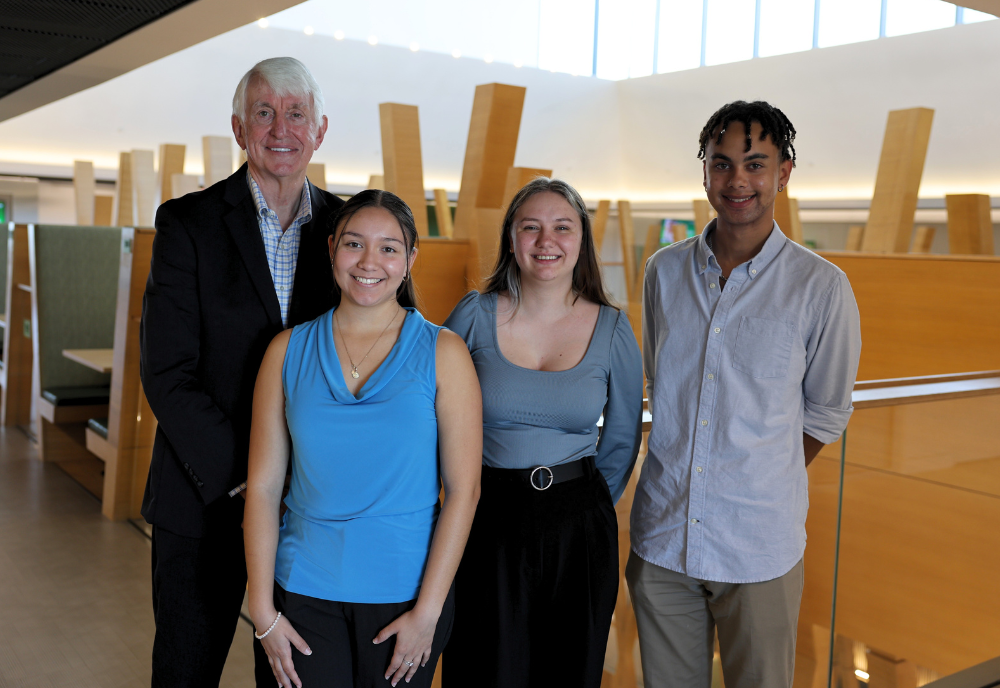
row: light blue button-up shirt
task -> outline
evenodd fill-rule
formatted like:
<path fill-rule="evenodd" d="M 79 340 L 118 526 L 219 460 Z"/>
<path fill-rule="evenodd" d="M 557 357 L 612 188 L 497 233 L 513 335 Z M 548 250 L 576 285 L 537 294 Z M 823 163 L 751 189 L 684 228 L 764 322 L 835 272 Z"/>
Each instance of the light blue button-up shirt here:
<path fill-rule="evenodd" d="M 702 235 L 665 247 L 650 258 L 646 269 L 643 296 L 643 358 L 653 423 L 631 513 L 631 546 L 638 556 L 659 566 L 703 580 L 734 583 L 766 582 L 787 573 L 804 555 L 808 478 L 804 461 L 803 432 L 827 444 L 838 440 L 852 412 L 851 394 L 856 378 L 861 347 L 859 313 L 848 278 L 839 268 L 786 238 L 776 224 L 759 254 L 733 270 L 723 289 L 720 283 L 721 269 L 705 238 L 716 228 L 713 220 Z"/>
<path fill-rule="evenodd" d="M 283 326 L 288 327 L 288 314 L 293 288 L 301 235 L 301 227 L 312 220 L 311 205 L 311 197 L 308 180 L 304 183 L 297 214 L 287 230 L 282 230 L 277 214 L 269 208 L 260 188 L 248 170 L 248 182 L 257 212 L 258 223 L 264 244 L 267 259 L 279 304 Z"/>

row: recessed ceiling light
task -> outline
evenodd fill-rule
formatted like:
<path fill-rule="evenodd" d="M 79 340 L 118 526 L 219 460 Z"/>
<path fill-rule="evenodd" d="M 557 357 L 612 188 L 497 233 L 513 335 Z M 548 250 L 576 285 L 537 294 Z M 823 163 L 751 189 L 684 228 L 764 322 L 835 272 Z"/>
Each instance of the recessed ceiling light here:
<path fill-rule="evenodd" d="M 344 31 L 340 30 L 336 30 L 334 33 L 334 38 L 339 41 L 344 39 L 345 35 Z"/>
<path fill-rule="evenodd" d="M 314 34 L 314 30 L 312 26 L 308 26 L 304 27 L 304 33 L 307 35 L 312 35 Z"/>
<path fill-rule="evenodd" d="M 492 63 L 493 61 L 493 56 L 488 54 L 484 56 L 484 61 L 487 63 Z"/>
<path fill-rule="evenodd" d="M 267 28 L 269 25 L 267 18 L 260 18 L 257 23 L 260 28 Z"/>
<path fill-rule="evenodd" d="M 460 50 L 456 48 L 456 49 L 453 50 L 451 54 L 453 58 L 460 58 L 462 54 Z"/>
<path fill-rule="evenodd" d="M 416 42 L 411 42 L 409 47 L 412 52 L 416 52 L 419 51 L 420 45 Z"/>
<path fill-rule="evenodd" d="M 520 68 L 524 65 L 523 64 L 520 60 L 517 60 L 513 62 L 513 66 L 516 68 Z"/>
<path fill-rule="evenodd" d="M 368 44 L 373 46 L 377 45 L 378 41 L 377 37 L 373 35 L 370 35 L 367 40 Z"/>

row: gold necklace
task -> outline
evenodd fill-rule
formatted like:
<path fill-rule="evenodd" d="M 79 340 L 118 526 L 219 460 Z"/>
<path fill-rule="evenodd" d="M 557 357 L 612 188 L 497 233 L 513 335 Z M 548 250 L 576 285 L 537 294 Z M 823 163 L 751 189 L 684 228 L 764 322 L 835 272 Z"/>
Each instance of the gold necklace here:
<path fill-rule="evenodd" d="M 351 371 L 352 378 L 357 379 L 361 376 L 358 371 L 358 366 L 363 364 L 375 346 L 387 330 L 389 326 L 393 323 L 398 312 L 397 310 L 392 317 L 366 354 L 356 365 L 354 363 L 346 343 L 346 340 L 339 325 L 339 319 L 337 316 L 337 311 L 334 311 L 334 318 L 337 325 L 337 329 L 340 333 L 342 343 L 350 361 L 352 370 Z"/>

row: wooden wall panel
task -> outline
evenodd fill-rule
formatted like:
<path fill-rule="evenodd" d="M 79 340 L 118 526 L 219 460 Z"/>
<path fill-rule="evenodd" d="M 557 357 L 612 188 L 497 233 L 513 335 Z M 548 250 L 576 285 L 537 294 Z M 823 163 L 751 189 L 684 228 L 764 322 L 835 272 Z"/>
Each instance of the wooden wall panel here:
<path fill-rule="evenodd" d="M 462 179 L 454 225 L 456 238 L 470 239 L 473 243 L 472 248 L 478 254 L 479 274 L 471 277 L 476 281 L 492 268 L 492 252 L 484 248 L 494 246 L 497 237 L 496 212 L 481 213 L 477 210 L 499 211 L 502 206 L 508 171 L 513 167 L 526 88 L 493 83 L 480 86 L 476 88 L 463 168 Z"/>
<path fill-rule="evenodd" d="M 420 239 L 418 255 L 413 268 L 413 276 L 421 312 L 430 321 L 437 324 L 442 324 L 457 303 L 469 290 L 467 274 L 471 241 L 467 240 L 430 237 Z"/>
<path fill-rule="evenodd" d="M 93 163 L 89 161 L 74 161 L 74 175 L 73 179 L 74 187 L 76 224 L 88 226 L 94 224 L 95 198 L 96 184 Z"/>
<path fill-rule="evenodd" d="M 132 188 L 135 206 L 135 214 L 133 219 L 135 226 L 152 227 L 156 205 L 156 176 L 153 151 L 132 149 L 131 154 Z"/>
<path fill-rule="evenodd" d="M 863 239 L 862 250 L 867 252 L 890 253 L 903 253 L 908 252 L 920 185 L 932 125 L 934 110 L 926 108 L 914 108 L 889 112 L 868 221 Z"/>
<path fill-rule="evenodd" d="M 435 213 L 438 229 L 439 237 L 452 238 L 454 234 L 454 229 L 453 220 L 450 203 L 445 189 L 433 189 L 435 201 Z"/>
<path fill-rule="evenodd" d="M 380 103 L 379 108 L 385 189 L 397 195 L 411 207 L 419 237 L 426 237 L 429 233 L 423 177 L 418 106 L 395 103 Z"/>
<path fill-rule="evenodd" d="M 312 184 L 325 192 L 327 189 L 325 163 L 309 163 L 307 167 L 307 177 Z"/>
<path fill-rule="evenodd" d="M 173 174 L 183 174 L 186 146 L 182 144 L 161 144 L 159 150 L 158 186 L 160 193 L 160 203 L 173 199 Z"/>
<path fill-rule="evenodd" d="M 985 194 L 946 194 L 946 202 L 948 222 L 949 253 L 954 254 L 983 255 L 994 256 L 994 243 L 990 196 Z"/>
<path fill-rule="evenodd" d="M 117 520 L 140 517 L 141 498 L 136 502 L 134 485 L 138 478 L 144 482 L 150 460 L 156 421 L 144 400 L 139 374 L 140 339 L 139 332 L 143 296 L 151 259 L 154 229 L 123 229 L 114 338 L 114 348 L 108 423 L 108 441 L 115 449 L 114 455 L 105 465 L 102 505 L 102 512 L 108 519 Z"/>
<path fill-rule="evenodd" d="M 850 280 L 860 310 L 863 341 L 859 377 L 864 380 L 1000 369 L 1000 277 L 1000 258 L 901 254 L 887 255 L 841 252 L 820 252 L 822 256 L 844 270 Z"/>
<path fill-rule="evenodd" d="M 226 136 L 204 136 L 202 140 L 204 173 L 204 183 L 206 188 L 229 177 L 233 172 L 232 138 Z"/>
<path fill-rule="evenodd" d="M 134 225 L 134 207 L 132 177 L 132 156 L 130 152 L 121 152 L 119 158 L 119 165 L 116 185 L 115 206 L 115 217 L 114 226 L 124 227 Z"/>
<path fill-rule="evenodd" d="M 991 524 L 1000 523 L 1000 452 L 997 429 L 987 430 L 992 446 L 976 437 L 985 420 L 1000 415 L 1000 396 L 855 411 L 848 429 L 838 592 L 837 632 L 865 643 L 880 654 L 915 663 L 945 675 L 994 657 L 1000 644 L 1000 596 L 995 589 L 996 571 L 1000 569 L 1000 536 Z M 806 577 L 800 629 L 816 623 L 829 628 L 840 443 L 827 447 L 810 468 L 810 510 L 807 523 Z M 934 437 L 932 450 L 923 445 Z"/>
<path fill-rule="evenodd" d="M 716 215 L 715 210 L 707 200 L 701 199 L 697 199 L 692 202 L 694 213 L 695 230 L 696 234 L 701 234 L 706 226 Z"/>

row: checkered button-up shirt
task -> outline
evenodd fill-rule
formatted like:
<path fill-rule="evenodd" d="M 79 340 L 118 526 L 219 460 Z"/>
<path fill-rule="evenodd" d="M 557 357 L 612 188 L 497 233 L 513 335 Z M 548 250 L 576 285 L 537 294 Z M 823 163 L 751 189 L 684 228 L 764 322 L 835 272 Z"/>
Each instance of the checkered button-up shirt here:
<path fill-rule="evenodd" d="M 274 286 L 279 303 L 283 327 L 288 327 L 288 316 L 300 243 L 302 226 L 312 220 L 311 199 L 308 181 L 304 183 L 297 214 L 288 229 L 283 232 L 277 214 L 270 209 L 257 183 L 248 170 L 248 182 L 257 212 L 257 217 Z"/>

